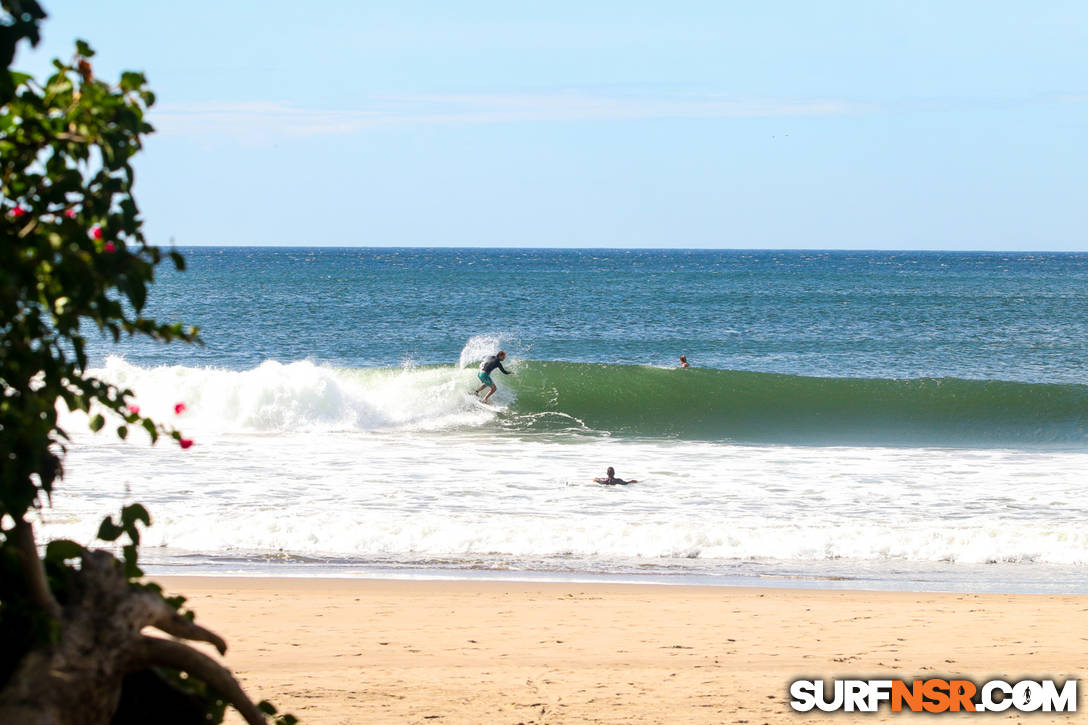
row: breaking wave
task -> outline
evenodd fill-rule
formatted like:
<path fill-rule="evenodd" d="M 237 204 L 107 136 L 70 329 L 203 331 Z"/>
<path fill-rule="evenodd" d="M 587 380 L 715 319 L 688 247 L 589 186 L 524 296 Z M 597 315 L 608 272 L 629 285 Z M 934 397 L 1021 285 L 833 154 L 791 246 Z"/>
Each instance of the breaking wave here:
<path fill-rule="evenodd" d="M 821 378 L 741 371 L 539 361 L 513 361 L 514 376 L 497 375 L 499 414 L 474 405 L 468 393 L 478 385 L 472 365 L 360 369 L 333 368 L 303 361 L 286 364 L 270 360 L 248 371 L 178 366 L 143 368 L 113 357 L 96 374 L 134 391 L 143 411 L 156 417 L 171 416 L 175 402 L 186 402 L 185 428 L 200 431 L 258 433 L 304 431 L 435 430 L 489 425 L 518 434 L 566 433 L 762 443 L 841 445 L 1083 445 L 1088 437 L 1088 386 L 945 378 L 897 379 Z"/>

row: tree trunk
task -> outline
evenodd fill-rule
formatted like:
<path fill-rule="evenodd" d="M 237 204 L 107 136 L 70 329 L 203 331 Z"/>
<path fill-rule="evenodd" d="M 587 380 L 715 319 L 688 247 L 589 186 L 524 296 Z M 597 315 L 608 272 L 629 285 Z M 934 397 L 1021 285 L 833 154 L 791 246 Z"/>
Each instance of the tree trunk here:
<path fill-rule="evenodd" d="M 155 592 L 131 586 L 121 571 L 120 561 L 105 551 L 87 551 L 76 579 L 76 597 L 59 610 L 59 636 L 53 645 L 34 648 L 25 657 L 0 695 L 0 723 L 27 725 L 109 725 L 117 709 L 123 680 L 128 674 L 159 666 L 180 670 L 207 684 L 240 711 L 250 725 L 265 725 L 265 717 L 247 697 L 229 671 L 210 658 L 179 641 L 142 635 L 143 628 L 150 626 L 181 639 L 210 642 L 222 653 L 227 649 L 222 639 L 178 614 Z M 35 550 L 33 558 L 41 566 Z"/>

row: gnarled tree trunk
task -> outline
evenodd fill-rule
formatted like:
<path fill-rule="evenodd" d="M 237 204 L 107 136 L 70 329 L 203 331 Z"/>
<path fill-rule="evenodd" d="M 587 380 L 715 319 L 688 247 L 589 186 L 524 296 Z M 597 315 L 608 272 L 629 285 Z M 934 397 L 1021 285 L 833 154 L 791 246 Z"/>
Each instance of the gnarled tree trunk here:
<path fill-rule="evenodd" d="M 222 638 L 181 616 L 154 592 L 130 586 L 116 558 L 104 551 L 86 551 L 76 581 L 76 597 L 62 608 L 49 592 L 29 523 L 19 522 L 20 547 L 34 598 L 59 621 L 59 636 L 53 645 L 36 647 L 27 653 L 0 695 L 0 723 L 27 725 L 109 725 L 117 709 L 124 676 L 157 666 L 180 670 L 210 686 L 239 711 L 250 725 L 265 725 L 265 717 L 248 698 L 229 671 L 209 657 L 183 643 L 182 639 L 212 643 L 222 654 L 227 648 Z M 141 634 L 144 627 L 152 627 L 179 639 L 169 639 Z"/>

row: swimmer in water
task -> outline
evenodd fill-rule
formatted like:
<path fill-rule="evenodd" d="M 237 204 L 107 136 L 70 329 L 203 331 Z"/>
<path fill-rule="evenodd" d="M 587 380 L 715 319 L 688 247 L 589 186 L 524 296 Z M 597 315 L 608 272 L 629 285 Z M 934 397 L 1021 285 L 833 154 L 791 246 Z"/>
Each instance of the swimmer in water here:
<path fill-rule="evenodd" d="M 592 479 L 597 483 L 605 485 L 625 485 L 639 482 L 636 480 L 625 480 L 616 478 L 614 468 L 610 466 L 607 469 L 607 477 L 599 477 Z"/>

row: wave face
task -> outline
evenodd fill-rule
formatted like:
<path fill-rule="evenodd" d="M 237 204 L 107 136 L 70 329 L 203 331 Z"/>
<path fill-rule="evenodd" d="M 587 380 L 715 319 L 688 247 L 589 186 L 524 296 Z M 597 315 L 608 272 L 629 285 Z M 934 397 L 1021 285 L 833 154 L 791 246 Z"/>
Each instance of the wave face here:
<path fill-rule="evenodd" d="M 496 375 L 499 391 L 494 400 L 506 408 L 498 415 L 474 405 L 467 393 L 478 385 L 473 365 L 361 369 L 332 368 L 305 362 L 285 364 L 269 361 L 248 371 L 172 366 L 142 368 L 113 357 L 99 375 L 133 389 L 144 411 L 159 417 L 172 415 L 173 403 L 186 401 L 185 428 L 199 432 L 278 433 L 312 431 L 449 430 L 493 426 L 498 432 L 628 436 L 689 440 L 817 445 L 1035 445 L 1082 446 L 1088 438 L 1088 386 L 938 378 L 908 380 L 823 378 L 737 371 L 538 361 L 512 361 L 513 376 Z"/>
<path fill-rule="evenodd" d="M 516 411 L 527 413 L 558 411 L 580 420 L 590 428 L 621 434 L 689 439 L 818 444 L 1082 444 L 1087 439 L 1088 385 L 1042 384 L 948 378 L 927 378 L 911 380 L 824 378 L 738 371 L 548 362 L 530 362 L 519 366 L 517 378 L 508 378 L 516 392 Z"/>

